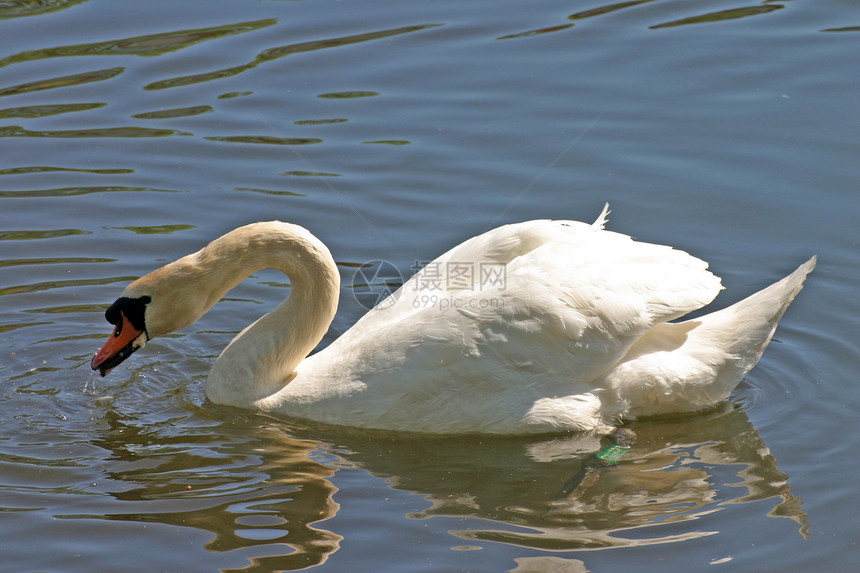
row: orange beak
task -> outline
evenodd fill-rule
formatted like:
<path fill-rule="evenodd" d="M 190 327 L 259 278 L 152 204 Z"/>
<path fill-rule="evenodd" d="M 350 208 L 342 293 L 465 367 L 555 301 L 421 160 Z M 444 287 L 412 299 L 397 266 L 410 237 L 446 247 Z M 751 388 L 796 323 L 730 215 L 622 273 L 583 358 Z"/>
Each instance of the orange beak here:
<path fill-rule="evenodd" d="M 100 371 L 101 376 L 104 376 L 123 361 L 135 351 L 144 346 L 146 339 L 146 333 L 135 328 L 127 318 L 124 312 L 120 312 L 121 319 L 117 324 L 112 335 L 94 357 L 91 363 L 91 369 Z"/>

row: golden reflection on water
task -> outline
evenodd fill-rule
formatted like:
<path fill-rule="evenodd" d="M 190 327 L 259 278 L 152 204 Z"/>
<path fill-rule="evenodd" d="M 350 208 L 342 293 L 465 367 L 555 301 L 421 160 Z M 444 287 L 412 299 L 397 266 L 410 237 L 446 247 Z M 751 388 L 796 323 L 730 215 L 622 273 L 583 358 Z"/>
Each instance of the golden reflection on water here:
<path fill-rule="evenodd" d="M 110 468 L 106 477 L 111 480 L 117 511 L 101 515 L 89 514 L 57 515 L 63 519 L 97 519 L 162 524 L 211 532 L 213 538 L 204 544 L 207 551 L 219 553 L 240 552 L 253 564 L 248 568 L 220 570 L 264 571 L 300 569 L 322 563 L 339 548 L 342 537 L 317 525 L 336 515 L 339 505 L 332 500 L 337 490 L 329 480 L 336 470 L 311 459 L 311 454 L 322 445 L 318 442 L 289 436 L 279 423 L 260 423 L 254 416 L 244 422 L 236 418 L 209 434 L 164 435 L 156 429 L 138 425 L 135 420 L 107 412 L 104 419 L 110 426 L 91 442 L 110 452 Z"/>
<path fill-rule="evenodd" d="M 727 505 L 775 498 L 777 505 L 768 516 L 789 518 L 797 523 L 800 535 L 808 538 L 807 518 L 775 460 L 744 413 L 728 405 L 712 413 L 677 420 L 649 421 L 634 424 L 638 441 L 617 466 L 608 467 L 597 482 L 575 499 L 555 499 L 569 478 L 577 473 L 588 452 L 598 449 L 592 440 L 573 437 L 533 441 L 522 439 L 394 439 L 382 442 L 386 454 L 381 453 L 378 439 L 364 442 L 348 457 L 372 473 L 386 478 L 394 487 L 424 494 L 432 506 L 410 517 L 422 519 L 438 516 L 468 516 L 496 521 L 500 528 L 451 531 L 466 540 L 496 541 L 540 549 L 576 550 L 660 544 L 698 538 L 718 533 L 708 529 L 706 515 L 725 509 Z M 666 524 L 686 522 L 680 533 L 665 534 Z M 731 483 L 725 483 L 724 473 L 731 473 Z M 700 529 L 688 526 L 698 522 Z M 632 538 L 625 534 L 637 530 Z"/>
<path fill-rule="evenodd" d="M 220 422 L 204 430 L 177 435 L 162 423 L 153 428 L 107 410 L 103 420 L 108 426 L 91 442 L 109 452 L 110 494 L 116 501 L 105 514 L 61 515 L 65 519 L 99 519 L 162 524 L 211 532 L 213 538 L 204 545 L 209 552 L 239 553 L 253 563 L 247 571 L 292 570 L 322 563 L 339 549 L 343 536 L 327 529 L 325 522 L 336 517 L 342 503 L 349 503 L 349 494 L 340 497 L 333 481 L 339 468 L 360 468 L 386 481 L 390 487 L 422 495 L 430 507 L 405 517 L 427 520 L 442 516 L 474 519 L 476 527 L 448 532 L 473 546 L 488 541 L 540 550 L 577 551 L 681 542 L 719 533 L 707 517 L 734 504 L 773 500 L 777 503 L 766 515 L 794 520 L 803 538 L 809 535 L 806 517 L 785 476 L 743 412 L 729 405 L 716 411 L 684 419 L 637 422 L 638 441 L 617 466 L 608 467 L 597 482 L 574 499 L 557 499 L 559 491 L 597 445 L 596 438 L 566 437 L 526 438 L 432 437 L 330 428 L 307 428 L 251 414 L 213 409 Z M 201 423 L 214 423 L 212 412 L 195 408 Z"/>

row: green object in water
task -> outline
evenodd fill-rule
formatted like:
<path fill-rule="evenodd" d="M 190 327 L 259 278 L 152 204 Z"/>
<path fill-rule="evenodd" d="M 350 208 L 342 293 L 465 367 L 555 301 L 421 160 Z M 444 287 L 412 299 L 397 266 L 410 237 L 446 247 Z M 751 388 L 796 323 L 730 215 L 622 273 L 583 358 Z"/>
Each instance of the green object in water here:
<path fill-rule="evenodd" d="M 594 455 L 595 457 L 611 465 L 615 465 L 629 448 L 629 447 L 614 445 L 609 445 L 604 448 Z"/>

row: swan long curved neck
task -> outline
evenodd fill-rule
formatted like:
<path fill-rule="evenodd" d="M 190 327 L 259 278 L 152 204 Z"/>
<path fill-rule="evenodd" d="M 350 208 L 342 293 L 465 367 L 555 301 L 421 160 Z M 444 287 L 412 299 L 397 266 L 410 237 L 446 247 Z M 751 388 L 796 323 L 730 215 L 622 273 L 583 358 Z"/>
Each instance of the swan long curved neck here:
<path fill-rule="evenodd" d="M 268 267 L 279 269 L 289 276 L 291 287 L 290 296 L 277 307 L 241 332 L 223 351 L 210 372 L 207 384 L 207 395 L 214 401 L 246 407 L 277 392 L 290 380 L 298 364 L 314 349 L 326 332 L 337 310 L 340 279 L 337 267 L 327 248 L 309 232 L 300 227 L 283 223 L 259 223 L 241 228 L 215 241 L 198 253 L 201 266 L 211 269 L 216 290 L 211 297 L 217 301 L 228 290 L 255 271 Z"/>

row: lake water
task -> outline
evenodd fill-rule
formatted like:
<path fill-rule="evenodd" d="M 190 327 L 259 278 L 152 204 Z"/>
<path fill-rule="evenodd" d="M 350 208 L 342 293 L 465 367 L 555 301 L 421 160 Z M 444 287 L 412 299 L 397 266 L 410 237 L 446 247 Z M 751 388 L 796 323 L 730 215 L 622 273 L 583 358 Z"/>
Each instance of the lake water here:
<path fill-rule="evenodd" d="M 860 71 L 860 11 L 855 0 L 709 0 L 426 2 L 281 1 L 233 2 L 14 0 L 0 4 L 0 555 L 4 571 L 26 572 L 381 571 L 847 571 L 857 566 L 860 532 L 857 510 L 860 303 L 858 299 Z M 714 305 L 722 307 L 779 278 L 815 253 L 820 262 L 759 363 L 724 406 L 704 414 L 631 423 L 640 437 L 630 452 L 577 500 L 553 501 L 598 443 L 566 435 L 523 438 L 429 437 L 322 427 L 214 406 L 204 400 L 205 373 L 233 334 L 287 295 L 286 278 L 270 271 L 257 273 L 193 327 L 153 342 L 103 380 L 90 371 L 89 360 L 111 331 L 102 314 L 129 281 L 243 223 L 276 218 L 302 224 L 327 243 L 343 271 L 342 305 L 324 345 L 357 321 L 376 292 L 362 287 L 362 277 L 397 278 L 464 239 L 506 222 L 549 217 L 592 221 L 609 201 L 611 228 L 651 242 L 676 245 L 708 261 L 727 287 Z"/>

